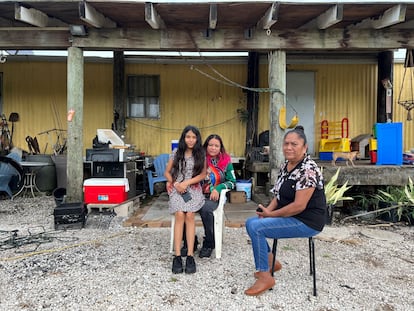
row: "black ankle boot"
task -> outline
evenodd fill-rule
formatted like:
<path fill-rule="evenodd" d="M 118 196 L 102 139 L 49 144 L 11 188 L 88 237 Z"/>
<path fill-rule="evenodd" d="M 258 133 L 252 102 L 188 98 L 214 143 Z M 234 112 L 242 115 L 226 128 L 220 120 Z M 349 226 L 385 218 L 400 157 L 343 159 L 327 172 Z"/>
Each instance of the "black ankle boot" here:
<path fill-rule="evenodd" d="M 173 260 L 172 271 L 172 272 L 176 274 L 181 273 L 183 273 L 183 265 L 182 258 L 179 256 L 174 256 Z"/>
<path fill-rule="evenodd" d="M 196 266 L 195 261 L 193 256 L 187 256 L 186 261 L 185 273 L 190 274 L 195 273 L 196 271 Z"/>

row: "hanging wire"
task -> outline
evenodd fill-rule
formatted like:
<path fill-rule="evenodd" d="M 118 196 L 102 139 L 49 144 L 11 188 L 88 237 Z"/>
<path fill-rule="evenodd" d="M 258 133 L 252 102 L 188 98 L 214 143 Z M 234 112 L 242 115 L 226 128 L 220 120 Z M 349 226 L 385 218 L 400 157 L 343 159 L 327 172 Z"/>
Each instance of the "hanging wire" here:
<path fill-rule="evenodd" d="M 158 130 L 169 131 L 174 131 L 181 132 L 182 130 L 182 128 L 166 128 L 158 126 L 147 124 L 138 120 L 134 118 L 129 119 L 144 126 L 154 128 Z M 237 118 L 236 116 L 218 123 L 213 124 L 213 125 L 202 127 L 197 127 L 201 130 L 204 130 L 214 128 L 220 126 L 236 119 Z"/>
<path fill-rule="evenodd" d="M 254 92 L 266 92 L 271 93 L 276 92 L 281 94 L 284 95 L 284 94 L 280 89 L 272 88 L 252 88 L 244 86 L 236 82 L 229 79 L 223 75 L 215 69 L 207 62 L 205 57 L 202 55 L 201 51 L 198 46 L 194 39 L 189 30 L 187 30 L 187 33 L 201 59 L 202 59 L 205 65 L 207 66 L 215 73 L 220 77 L 225 80 L 225 81 L 215 78 L 192 65 L 190 68 L 204 75 L 209 78 L 214 80 L 220 83 L 235 87 L 238 87 L 242 89 Z"/>

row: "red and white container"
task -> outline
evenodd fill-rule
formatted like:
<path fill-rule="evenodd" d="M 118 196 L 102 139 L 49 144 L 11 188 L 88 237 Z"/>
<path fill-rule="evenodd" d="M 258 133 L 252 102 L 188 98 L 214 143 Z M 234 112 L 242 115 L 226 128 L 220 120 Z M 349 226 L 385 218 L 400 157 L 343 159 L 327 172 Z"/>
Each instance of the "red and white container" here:
<path fill-rule="evenodd" d="M 112 204 L 121 203 L 127 200 L 128 196 L 129 188 L 129 183 L 127 178 L 91 178 L 85 180 L 83 185 L 84 199 L 84 203 L 87 204 L 93 203 L 95 204 L 99 203 L 104 204 Z"/>

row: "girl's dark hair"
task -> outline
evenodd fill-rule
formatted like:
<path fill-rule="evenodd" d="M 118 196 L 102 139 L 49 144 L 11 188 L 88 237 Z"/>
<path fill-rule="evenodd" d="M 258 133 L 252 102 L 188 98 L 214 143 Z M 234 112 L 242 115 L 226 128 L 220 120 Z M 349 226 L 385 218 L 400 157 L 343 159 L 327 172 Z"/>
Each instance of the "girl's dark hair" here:
<path fill-rule="evenodd" d="M 220 143 L 220 153 L 225 154 L 226 152 L 225 148 L 223 144 L 223 142 L 220 136 L 216 134 L 212 134 L 208 136 L 203 145 L 204 149 L 207 150 L 208 145 L 211 139 L 217 139 Z"/>
<path fill-rule="evenodd" d="M 306 136 L 304 132 L 304 127 L 300 125 L 298 125 L 293 129 L 289 131 L 284 135 L 284 139 L 285 139 L 287 135 L 291 133 L 295 133 L 301 138 L 304 140 L 304 145 L 308 144 L 307 143 L 307 139 Z"/>
<path fill-rule="evenodd" d="M 187 146 L 185 141 L 185 137 L 188 132 L 191 131 L 196 135 L 197 140 L 192 151 L 192 153 L 194 160 L 194 166 L 193 173 L 192 177 L 199 175 L 202 171 L 204 167 L 205 163 L 205 153 L 204 149 L 202 145 L 202 141 L 200 132 L 197 127 L 189 125 L 184 128 L 184 129 L 179 140 L 178 146 L 175 157 L 173 162 L 172 175 L 175 180 L 178 175 L 178 171 L 181 166 L 181 173 L 184 174 L 185 164 L 186 164 L 185 159 L 185 153 Z"/>

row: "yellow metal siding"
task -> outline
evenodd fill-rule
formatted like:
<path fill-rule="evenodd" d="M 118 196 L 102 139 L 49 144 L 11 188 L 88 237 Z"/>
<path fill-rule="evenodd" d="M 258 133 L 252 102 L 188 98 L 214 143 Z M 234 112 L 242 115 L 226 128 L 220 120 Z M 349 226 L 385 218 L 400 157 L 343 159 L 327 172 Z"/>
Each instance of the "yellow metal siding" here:
<path fill-rule="evenodd" d="M 315 150 L 318 150 L 318 146 L 320 138 L 320 125 L 322 120 L 335 121 L 340 121 L 344 118 L 349 118 L 349 137 L 351 138 L 361 134 L 371 134 L 373 125 L 376 119 L 376 96 L 377 88 L 376 84 L 377 74 L 377 66 L 370 64 L 325 64 L 318 64 L 314 65 L 289 65 L 287 70 L 296 71 L 315 71 L 315 112 L 314 116 L 315 130 L 314 134 L 315 140 Z M 261 96 L 260 105 L 261 109 L 259 123 L 259 132 L 269 128 L 269 96 Z M 266 87 L 268 70 L 267 63 L 261 66 L 261 75 L 262 87 Z"/>
<path fill-rule="evenodd" d="M 241 89 L 227 86 L 207 77 L 192 69 L 190 65 L 131 64 L 126 67 L 126 74 L 143 74 L 160 75 L 161 81 L 160 112 L 161 116 L 160 120 L 142 119 L 128 119 L 127 135 L 136 145 L 138 149 L 152 155 L 171 151 L 171 140 L 179 139 L 182 129 L 189 124 L 197 126 L 201 132 L 203 140 L 210 134 L 215 133 L 220 135 L 228 152 L 238 156 L 244 156 L 245 126 L 239 121 L 236 110 L 245 107 L 245 96 Z M 228 78 L 242 85 L 246 80 L 246 67 L 242 65 L 214 65 L 215 69 Z M 207 66 L 197 65 L 196 67 L 204 72 L 217 77 Z"/>
<path fill-rule="evenodd" d="M 240 88 L 227 85 L 202 75 L 187 64 L 126 64 L 126 74 L 155 74 L 161 77 L 161 116 L 159 120 L 145 119 L 127 119 L 126 141 L 136 146 L 137 150 L 153 155 L 170 151 L 171 140 L 178 139 L 184 126 L 191 124 L 200 128 L 204 140 L 211 132 L 221 135 L 228 151 L 236 156 L 243 156 L 245 144 L 245 124 L 240 121 L 237 114 L 237 108 L 246 108 L 246 95 Z M 66 91 L 67 68 L 66 62 L 23 61 L 19 62 L 9 61 L 0 65 L 0 70 L 3 74 L 3 110 L 7 118 L 11 112 L 19 112 L 20 120 L 15 125 L 14 141 L 16 146 L 27 150 L 26 135 L 34 136 L 38 138 L 41 151 L 50 154 L 55 138 L 53 131 L 48 135 L 38 133 L 57 128 L 66 129 L 67 98 Z M 319 143 L 321 120 L 339 121 L 346 116 L 349 120 L 349 136 L 354 137 L 363 133 L 371 133 L 376 118 L 377 68 L 375 64 L 313 64 L 309 65 L 289 65 L 288 70 L 315 71 L 315 144 Z M 112 64 L 104 63 L 85 63 L 84 128 L 84 149 L 91 148 L 93 139 L 98 128 L 110 128 L 113 121 L 113 97 Z M 406 121 L 407 112 L 397 102 L 404 69 L 402 65 L 396 64 L 394 70 L 394 122 L 404 122 L 404 150 L 414 147 L 413 121 Z M 225 65 L 214 64 L 213 68 L 232 81 L 245 86 L 247 78 L 247 66 L 243 64 Z M 258 133 L 269 129 L 269 93 L 259 93 L 259 110 Z M 260 87 L 268 88 L 268 64 L 262 64 L 260 68 Z M 223 80 L 206 65 L 194 66 L 218 79 Z"/>
<path fill-rule="evenodd" d="M 402 106 L 398 104 L 399 97 L 401 91 L 401 101 L 414 101 L 414 87 L 413 82 L 410 77 L 412 76 L 412 72 L 414 68 L 407 68 L 404 80 L 404 85 L 402 84 L 405 70 L 403 64 L 395 64 L 394 69 L 393 92 L 393 122 L 403 122 L 403 142 L 404 150 L 407 151 L 414 149 L 414 125 L 413 120 L 409 121 L 407 119 L 407 110 Z M 414 110 L 411 110 L 411 116 L 414 120 Z"/>

